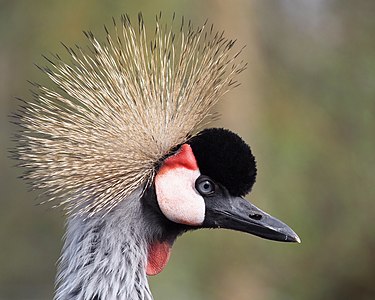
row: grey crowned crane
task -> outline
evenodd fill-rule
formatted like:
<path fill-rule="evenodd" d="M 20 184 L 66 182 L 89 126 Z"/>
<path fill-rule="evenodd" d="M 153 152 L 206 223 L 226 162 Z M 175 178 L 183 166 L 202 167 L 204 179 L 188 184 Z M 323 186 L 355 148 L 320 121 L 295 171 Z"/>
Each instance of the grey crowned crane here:
<path fill-rule="evenodd" d="M 146 276 L 160 273 L 168 262 L 173 244 L 177 237 L 185 232 L 205 228 L 225 228 L 245 232 L 268 239 L 287 242 L 300 242 L 299 237 L 285 224 L 264 212 L 243 198 L 251 189 L 256 179 L 256 163 L 249 147 L 238 135 L 226 129 L 212 128 L 202 130 L 213 117 L 211 110 L 223 94 L 236 85 L 236 76 L 246 67 L 238 58 L 238 52 L 232 53 L 234 42 L 214 31 L 212 26 L 193 27 L 190 22 L 163 26 L 159 15 L 153 37 L 148 38 L 141 14 L 135 28 L 125 14 L 119 27 L 115 22 L 112 30 L 106 30 L 106 42 L 99 42 L 90 31 L 85 33 L 90 45 L 90 50 L 66 47 L 71 59 L 67 63 L 57 55 L 47 58 L 49 66 L 42 69 L 57 87 L 52 89 L 34 83 L 34 98 L 23 104 L 16 115 L 19 128 L 16 157 L 27 170 L 23 176 L 33 188 L 43 190 L 48 200 L 65 209 L 67 216 L 65 241 L 58 267 L 55 300 L 105 300 L 152 299 Z"/>

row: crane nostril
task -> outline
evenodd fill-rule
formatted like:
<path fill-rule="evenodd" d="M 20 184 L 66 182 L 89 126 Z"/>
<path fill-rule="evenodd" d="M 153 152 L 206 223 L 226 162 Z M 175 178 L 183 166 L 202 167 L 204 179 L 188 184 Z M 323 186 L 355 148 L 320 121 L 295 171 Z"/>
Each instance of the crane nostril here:
<path fill-rule="evenodd" d="M 262 219 L 262 215 L 260 214 L 255 213 L 253 214 L 249 214 L 249 217 L 252 219 L 257 220 L 261 220 Z"/>

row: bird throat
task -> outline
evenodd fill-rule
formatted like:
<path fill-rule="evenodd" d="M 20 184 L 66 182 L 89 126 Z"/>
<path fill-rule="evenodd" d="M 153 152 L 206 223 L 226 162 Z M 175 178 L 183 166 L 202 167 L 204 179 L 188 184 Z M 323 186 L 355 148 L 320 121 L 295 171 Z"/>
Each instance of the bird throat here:
<path fill-rule="evenodd" d="M 159 274 L 164 268 L 167 264 L 169 260 L 171 252 L 171 249 L 172 245 L 168 242 L 167 241 L 163 242 L 156 241 L 149 246 L 148 253 L 146 271 L 147 275 L 151 276 Z"/>
<path fill-rule="evenodd" d="M 154 239 L 153 226 L 142 217 L 142 210 L 140 198 L 144 188 L 140 188 L 117 206 L 116 210 L 109 214 L 89 217 L 76 215 L 68 218 L 67 229 L 63 250 L 59 262 L 55 300 L 80 300 L 85 299 L 116 300 L 153 300 L 148 285 L 145 266 L 148 266 L 148 253 L 149 241 Z M 155 253 L 163 252 L 154 250 L 155 257 L 163 257 Z M 158 265 L 154 263 L 154 271 Z"/>

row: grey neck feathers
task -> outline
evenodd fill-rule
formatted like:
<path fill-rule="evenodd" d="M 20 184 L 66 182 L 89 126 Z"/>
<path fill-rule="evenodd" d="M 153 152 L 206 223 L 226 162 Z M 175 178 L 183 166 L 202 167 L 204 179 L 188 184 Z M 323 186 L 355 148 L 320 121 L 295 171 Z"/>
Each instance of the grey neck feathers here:
<path fill-rule="evenodd" d="M 140 189 L 125 199 L 110 213 L 104 216 L 98 216 L 87 218 L 75 216 L 68 219 L 64 245 L 60 259 L 58 273 L 56 281 L 57 287 L 54 300 L 152 300 L 146 276 L 146 270 L 148 242 L 151 236 L 150 227 L 146 225 L 141 213 Z"/>

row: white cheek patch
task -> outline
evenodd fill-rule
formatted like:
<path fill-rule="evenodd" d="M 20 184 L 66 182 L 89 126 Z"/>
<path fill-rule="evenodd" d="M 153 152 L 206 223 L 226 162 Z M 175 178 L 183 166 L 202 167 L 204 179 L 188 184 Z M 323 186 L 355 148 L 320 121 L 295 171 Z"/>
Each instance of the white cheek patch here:
<path fill-rule="evenodd" d="M 179 166 L 157 174 L 155 178 L 155 187 L 158 204 L 163 214 L 170 220 L 177 223 L 195 226 L 201 225 L 203 223 L 205 216 L 205 203 L 203 197 L 195 190 L 195 181 L 200 175 L 199 169 L 193 170 L 180 166 Z"/>

